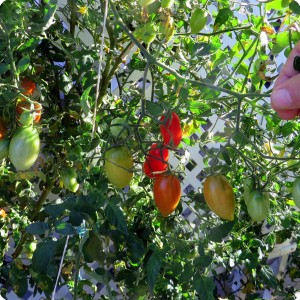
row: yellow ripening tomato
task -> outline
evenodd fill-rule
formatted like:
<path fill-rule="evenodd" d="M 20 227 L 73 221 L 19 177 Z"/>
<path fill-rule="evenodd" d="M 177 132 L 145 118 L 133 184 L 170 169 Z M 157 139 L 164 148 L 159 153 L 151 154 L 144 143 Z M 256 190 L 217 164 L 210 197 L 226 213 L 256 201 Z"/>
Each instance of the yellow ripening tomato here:
<path fill-rule="evenodd" d="M 230 220 L 234 220 L 235 204 L 235 199 L 233 189 L 230 183 L 225 176 L 219 174 L 217 175 L 211 175 L 206 178 L 203 185 L 203 191 L 205 200 L 210 209 L 222 219 Z"/>

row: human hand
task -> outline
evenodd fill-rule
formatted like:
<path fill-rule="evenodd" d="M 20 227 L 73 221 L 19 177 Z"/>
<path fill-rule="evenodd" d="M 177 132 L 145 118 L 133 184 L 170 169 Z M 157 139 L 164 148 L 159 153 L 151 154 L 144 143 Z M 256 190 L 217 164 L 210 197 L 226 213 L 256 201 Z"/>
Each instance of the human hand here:
<path fill-rule="evenodd" d="M 289 55 L 287 60 L 276 81 L 273 88 L 271 95 L 271 106 L 278 114 L 282 119 L 288 120 L 292 119 L 296 116 L 300 115 L 300 72 L 295 70 L 293 66 L 295 56 L 300 56 L 300 42 L 298 42 Z"/>

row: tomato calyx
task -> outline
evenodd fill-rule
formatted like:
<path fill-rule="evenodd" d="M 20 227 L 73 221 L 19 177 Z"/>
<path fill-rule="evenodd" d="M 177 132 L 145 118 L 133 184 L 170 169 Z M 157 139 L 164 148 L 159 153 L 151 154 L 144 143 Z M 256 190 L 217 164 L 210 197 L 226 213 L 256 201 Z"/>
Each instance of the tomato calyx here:
<path fill-rule="evenodd" d="M 41 118 L 42 110 L 42 106 L 39 102 L 35 101 L 30 101 L 23 98 L 22 98 L 17 101 L 16 106 L 16 118 L 19 126 L 28 126 L 32 124 L 37 124 L 40 122 Z"/>

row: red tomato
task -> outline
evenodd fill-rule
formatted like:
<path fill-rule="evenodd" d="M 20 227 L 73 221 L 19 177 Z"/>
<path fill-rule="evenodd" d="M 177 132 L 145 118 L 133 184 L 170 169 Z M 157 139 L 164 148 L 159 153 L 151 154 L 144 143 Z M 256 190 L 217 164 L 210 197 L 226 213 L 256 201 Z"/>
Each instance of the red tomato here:
<path fill-rule="evenodd" d="M 157 206 L 159 210 L 163 217 L 166 217 L 173 212 L 176 208 L 180 200 L 181 194 L 181 186 L 180 181 L 175 175 L 171 174 L 161 175 L 156 178 L 154 182 L 153 191 L 154 199 Z"/>
<path fill-rule="evenodd" d="M 25 92 L 23 94 L 27 96 L 31 96 L 34 92 L 36 88 L 36 83 L 34 82 L 30 79 L 25 77 L 21 81 L 21 85 L 24 90 L 25 88 Z"/>
<path fill-rule="evenodd" d="M 144 173 L 147 177 L 152 178 L 156 177 L 163 172 L 167 170 L 168 166 L 167 161 L 168 161 L 169 153 L 168 149 L 164 147 L 161 147 L 155 143 L 153 143 L 150 148 L 146 157 L 146 159 L 143 166 Z"/>
<path fill-rule="evenodd" d="M 162 123 L 160 126 L 160 131 L 162 135 L 164 142 L 165 145 L 169 145 L 177 147 L 180 143 L 182 138 L 182 130 L 179 117 L 178 116 L 175 112 L 172 112 L 171 115 L 164 115 L 160 118 L 160 122 Z M 166 121 L 165 117 L 167 117 Z"/>
<path fill-rule="evenodd" d="M 39 123 L 41 119 L 42 109 L 42 105 L 38 102 L 35 101 L 33 104 L 24 99 L 21 99 L 17 101 L 16 108 L 16 116 L 18 121 L 20 117 L 23 112 L 31 112 L 32 114 L 34 124 L 35 123 Z"/>

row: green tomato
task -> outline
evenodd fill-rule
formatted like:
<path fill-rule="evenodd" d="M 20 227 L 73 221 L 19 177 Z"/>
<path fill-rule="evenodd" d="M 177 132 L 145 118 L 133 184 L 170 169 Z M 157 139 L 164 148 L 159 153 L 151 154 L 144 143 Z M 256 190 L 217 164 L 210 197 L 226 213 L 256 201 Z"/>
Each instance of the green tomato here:
<path fill-rule="evenodd" d="M 259 190 L 252 190 L 249 195 L 249 199 L 247 202 L 247 207 L 248 213 L 253 221 L 260 222 L 264 220 L 268 215 L 269 211 L 270 201 L 267 193 L 263 192 Z"/>
<path fill-rule="evenodd" d="M 12 136 L 11 141 L 9 147 L 9 153 L 10 159 L 15 168 L 22 171 L 27 169 L 31 167 L 35 162 L 38 157 L 40 150 L 40 141 L 39 134 L 36 128 L 32 127 L 19 127 Z"/>
<path fill-rule="evenodd" d="M 118 117 L 114 119 L 113 119 L 111 123 L 110 130 L 112 134 L 115 138 L 119 138 L 126 139 L 128 136 L 130 132 L 129 131 L 129 127 L 125 119 Z"/>
<path fill-rule="evenodd" d="M 161 5 L 162 8 L 169 8 L 174 4 L 174 0 L 162 0 Z"/>
<path fill-rule="evenodd" d="M 9 150 L 9 140 L 8 140 L 4 138 L 5 139 L 0 140 L 0 160 L 2 160 L 8 156 Z"/>
<path fill-rule="evenodd" d="M 292 197 L 295 204 L 299 209 L 300 207 L 300 178 L 296 178 L 293 184 L 292 193 Z"/>
<path fill-rule="evenodd" d="M 196 34 L 200 32 L 203 29 L 207 22 L 208 16 L 207 12 L 199 8 L 196 8 L 192 13 L 190 20 L 190 24 L 191 32 L 192 34 Z"/>
<path fill-rule="evenodd" d="M 74 193 L 78 190 L 79 186 L 78 182 L 77 181 L 77 174 L 75 169 L 70 167 L 67 168 L 62 170 L 61 175 L 62 180 L 64 187 Z"/>
<path fill-rule="evenodd" d="M 106 174 L 111 184 L 118 188 L 123 188 L 127 186 L 130 182 L 133 176 L 132 167 L 133 169 L 133 160 L 132 155 L 128 148 L 121 146 L 108 150 L 105 155 L 105 168 Z"/>

